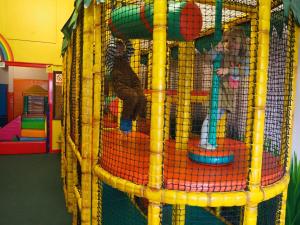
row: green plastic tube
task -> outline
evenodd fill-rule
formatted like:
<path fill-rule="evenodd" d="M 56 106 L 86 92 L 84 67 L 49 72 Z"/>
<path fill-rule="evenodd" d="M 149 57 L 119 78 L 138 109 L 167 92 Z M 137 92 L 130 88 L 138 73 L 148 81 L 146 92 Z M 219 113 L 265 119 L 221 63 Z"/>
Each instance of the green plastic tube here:
<path fill-rule="evenodd" d="M 109 23 L 110 31 L 111 29 L 113 36 L 124 39 L 152 39 L 153 25 L 153 4 L 148 4 L 144 5 L 129 5 L 118 8 L 112 11 L 112 14 Z M 168 7 L 168 16 L 167 14 L 168 25 L 167 36 L 168 40 L 183 41 L 190 41 L 195 39 L 199 37 L 202 26 L 202 16 L 200 8 L 195 4 L 191 2 L 169 2 Z"/>

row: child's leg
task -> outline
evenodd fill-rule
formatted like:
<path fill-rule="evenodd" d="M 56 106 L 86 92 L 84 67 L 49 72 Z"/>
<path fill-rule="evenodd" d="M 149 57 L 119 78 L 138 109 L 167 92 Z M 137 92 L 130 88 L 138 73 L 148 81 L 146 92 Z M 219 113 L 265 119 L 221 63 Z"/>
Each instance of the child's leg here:
<path fill-rule="evenodd" d="M 138 100 L 136 106 L 136 107 L 133 114 L 133 119 L 136 119 L 137 116 L 140 116 L 142 118 L 146 118 L 146 105 L 147 101 L 145 96 L 143 94 L 139 96 L 138 95 Z"/>
<path fill-rule="evenodd" d="M 131 132 L 132 128 L 132 121 L 135 108 L 138 101 L 138 96 L 136 95 L 137 94 L 133 92 L 129 94 L 123 99 L 123 108 L 121 116 L 121 120 L 120 129 L 125 132 Z"/>
<path fill-rule="evenodd" d="M 138 102 L 138 96 L 134 92 L 130 94 L 123 99 L 123 108 L 121 116 L 122 119 L 133 119 L 133 115 L 137 104 Z"/>
<path fill-rule="evenodd" d="M 201 130 L 201 134 L 200 145 L 202 146 L 207 144 L 208 143 L 208 139 L 209 123 L 209 116 L 210 116 L 208 113 L 204 120 L 202 126 Z"/>
<path fill-rule="evenodd" d="M 202 125 L 201 132 L 200 146 L 206 147 L 208 149 L 214 149 L 214 147 L 210 145 L 208 141 L 209 125 L 210 114 L 208 114 L 205 119 Z M 223 109 L 218 109 L 217 118 L 218 122 L 222 116 L 225 112 L 225 110 Z"/>

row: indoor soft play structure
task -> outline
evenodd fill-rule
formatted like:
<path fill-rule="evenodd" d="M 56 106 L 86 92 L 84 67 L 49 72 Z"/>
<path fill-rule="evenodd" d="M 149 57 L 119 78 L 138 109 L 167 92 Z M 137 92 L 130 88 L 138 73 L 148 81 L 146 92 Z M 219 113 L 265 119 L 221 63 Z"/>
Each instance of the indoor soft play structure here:
<path fill-rule="evenodd" d="M 297 6 L 279 0 L 183 1 L 156 0 L 152 1 L 88 1 L 76 0 L 73 14 L 63 28 L 64 38 L 62 51 L 63 57 L 63 91 L 64 95 L 62 163 L 62 174 L 67 207 L 73 215 L 73 224 L 94 225 L 193 225 L 197 224 L 214 225 L 270 225 L 285 224 L 287 189 L 289 181 L 291 132 L 294 106 L 296 65 L 298 52 L 299 30 L 296 25 Z M 121 116 L 126 97 L 117 97 L 114 87 L 114 81 L 108 58 L 110 44 L 117 40 L 131 41 L 134 50 L 131 56 L 126 45 L 124 58 L 130 59 L 130 66 L 139 77 L 146 99 L 146 118 L 133 120 L 131 132 L 124 132 L 120 129 L 122 120 Z M 114 47 L 113 54 L 119 51 Z M 110 55 L 112 62 L 114 55 Z"/>

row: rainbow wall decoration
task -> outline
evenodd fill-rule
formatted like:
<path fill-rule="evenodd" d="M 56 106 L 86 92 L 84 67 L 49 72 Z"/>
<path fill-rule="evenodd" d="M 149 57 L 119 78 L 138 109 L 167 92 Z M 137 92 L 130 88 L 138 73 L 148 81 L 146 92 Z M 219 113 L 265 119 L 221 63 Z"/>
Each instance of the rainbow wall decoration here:
<path fill-rule="evenodd" d="M 4 61 L 14 61 L 13 53 L 8 43 L 4 37 L 0 34 L 0 56 L 3 62 Z"/>

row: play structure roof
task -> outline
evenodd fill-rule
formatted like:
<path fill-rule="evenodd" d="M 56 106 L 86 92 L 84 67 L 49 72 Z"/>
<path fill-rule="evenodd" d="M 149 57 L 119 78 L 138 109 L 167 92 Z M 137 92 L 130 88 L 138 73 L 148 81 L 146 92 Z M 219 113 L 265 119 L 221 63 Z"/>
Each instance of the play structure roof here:
<path fill-rule="evenodd" d="M 38 85 L 33 85 L 35 86 L 32 86 L 28 89 L 23 92 L 23 96 L 43 96 L 47 97 L 48 95 L 48 91 L 43 88 L 42 87 Z"/>

